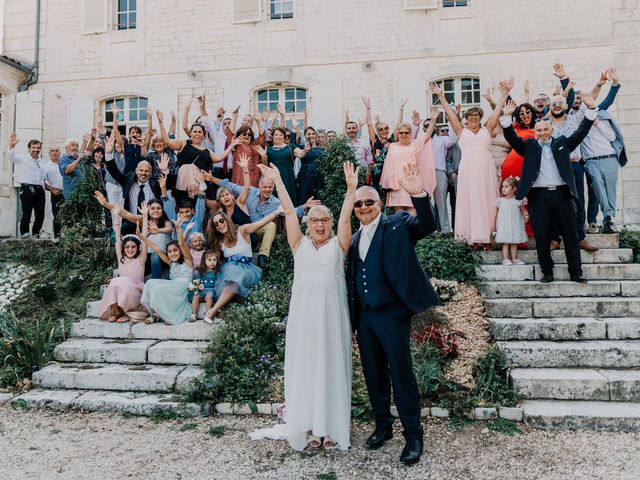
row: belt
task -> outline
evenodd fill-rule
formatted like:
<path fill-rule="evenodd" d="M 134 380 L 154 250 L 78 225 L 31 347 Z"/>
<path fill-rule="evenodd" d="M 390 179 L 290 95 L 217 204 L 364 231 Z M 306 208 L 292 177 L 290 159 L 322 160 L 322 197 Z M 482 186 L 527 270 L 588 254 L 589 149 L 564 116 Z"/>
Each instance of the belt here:
<path fill-rule="evenodd" d="M 615 154 L 610 154 L 608 155 L 604 155 L 593 157 L 586 158 L 585 161 L 594 160 L 598 160 L 610 158 L 617 158 L 617 155 Z"/>
<path fill-rule="evenodd" d="M 41 189 L 45 188 L 41 185 L 33 184 L 21 183 L 21 186 L 26 187 L 32 187 L 37 189 Z"/>
<path fill-rule="evenodd" d="M 539 189 L 543 190 L 554 191 L 560 189 L 564 187 L 568 188 L 568 186 L 566 185 L 556 185 L 558 186 L 553 185 L 555 186 L 536 187 L 532 187 L 532 189 Z"/>

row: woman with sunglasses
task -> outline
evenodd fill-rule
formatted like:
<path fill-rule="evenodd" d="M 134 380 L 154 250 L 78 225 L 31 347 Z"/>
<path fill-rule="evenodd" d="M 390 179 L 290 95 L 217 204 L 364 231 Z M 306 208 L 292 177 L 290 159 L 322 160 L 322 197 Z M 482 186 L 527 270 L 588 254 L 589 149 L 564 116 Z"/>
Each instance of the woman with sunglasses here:
<path fill-rule="evenodd" d="M 394 138 L 390 131 L 390 127 L 386 122 L 380 121 L 377 115 L 374 123 L 371 114 L 371 105 L 369 97 L 362 97 L 363 104 L 365 105 L 366 117 L 366 121 L 368 129 L 372 152 L 373 160 L 369 177 L 368 184 L 375 188 L 382 194 L 382 190 L 380 187 L 380 180 L 382 173 L 384 162 L 388 152 L 389 146 L 394 142 Z"/>
<path fill-rule="evenodd" d="M 386 201 L 386 207 L 393 207 L 396 212 L 404 210 L 415 216 L 416 212 L 410 197 L 400 185 L 398 180 L 403 177 L 404 167 L 409 164 L 418 164 L 419 173 L 422 177 L 423 187 L 428 194 L 432 195 L 436 185 L 435 169 L 431 141 L 432 134 L 435 128 L 439 111 L 437 107 L 430 107 L 431 120 L 429 126 L 423 137 L 418 138 L 412 141 L 412 125 L 408 123 L 400 123 L 397 128 L 398 140 L 390 145 L 383 167 L 380 182 L 381 187 L 388 190 Z"/>
<path fill-rule="evenodd" d="M 266 142 L 266 136 L 264 126 L 261 118 L 258 114 L 252 115 L 258 127 L 258 135 L 257 140 L 254 136 L 254 132 L 248 122 L 244 122 L 236 131 L 236 127 L 240 106 L 232 112 L 232 120 L 227 135 L 227 140 L 230 144 L 234 139 L 233 132 L 235 132 L 235 139 L 239 141 L 233 151 L 233 155 L 246 155 L 249 159 L 249 165 L 250 185 L 257 188 L 260 177 L 260 171 L 257 167 L 258 164 L 266 164 L 267 160 L 265 148 Z M 238 185 L 243 184 L 243 174 L 242 169 L 232 168 L 231 182 Z"/>
<path fill-rule="evenodd" d="M 205 321 L 210 324 L 217 318 L 221 309 L 238 295 L 246 297 L 259 282 L 262 275 L 262 270 L 252 263 L 252 252 L 250 235 L 254 233 L 269 222 L 273 222 L 279 216 L 282 209 L 280 208 L 273 213 L 256 222 L 238 226 L 231 219 L 225 211 L 218 211 L 212 215 L 207 230 L 208 245 L 211 250 L 223 252 L 223 263 L 220 270 L 220 274 L 215 286 L 217 300 L 213 307 L 207 311 Z"/>
<path fill-rule="evenodd" d="M 250 436 L 255 440 L 263 438 L 287 440 L 292 448 L 302 451 L 305 447 L 347 450 L 350 444 L 351 378 L 351 335 L 344 264 L 345 257 L 350 245 L 352 233 L 350 220 L 353 209 L 358 181 L 358 169 L 351 162 L 344 162 L 343 169 L 347 185 L 347 190 L 337 225 L 337 236 L 333 232 L 334 221 L 328 208 L 322 205 L 313 206 L 308 212 L 306 235 L 302 232 L 297 215 L 280 173 L 276 168 L 260 166 L 264 177 L 273 181 L 279 194 L 286 217 L 288 243 L 293 252 L 295 271 L 286 331 L 284 381 L 286 412 L 286 423 L 252 432 Z"/>
<path fill-rule="evenodd" d="M 465 128 L 460 119 L 449 105 L 441 88 L 435 83 L 431 83 L 431 91 L 436 94 L 447 115 L 450 124 L 456 134 L 461 151 L 461 157 L 458 175 L 454 232 L 457 237 L 472 245 L 477 249 L 491 249 L 491 236 L 494 230 L 496 215 L 496 201 L 498 197 L 498 179 L 490 148 L 492 139 L 491 133 L 498 124 L 502 109 L 513 86 L 513 79 L 500 82 L 501 96 L 494 110 L 486 123 L 482 125 L 483 111 L 478 107 L 471 107 L 464 113 L 468 123 Z"/>
<path fill-rule="evenodd" d="M 298 173 L 298 200 L 305 201 L 312 197 L 315 199 L 319 198 L 319 193 L 324 185 L 322 174 L 320 170 L 320 160 L 325 150 L 319 144 L 320 133 L 315 130 L 311 125 L 305 128 L 304 134 L 306 142 L 305 150 L 309 144 L 307 154 L 301 160 L 301 167 Z"/>

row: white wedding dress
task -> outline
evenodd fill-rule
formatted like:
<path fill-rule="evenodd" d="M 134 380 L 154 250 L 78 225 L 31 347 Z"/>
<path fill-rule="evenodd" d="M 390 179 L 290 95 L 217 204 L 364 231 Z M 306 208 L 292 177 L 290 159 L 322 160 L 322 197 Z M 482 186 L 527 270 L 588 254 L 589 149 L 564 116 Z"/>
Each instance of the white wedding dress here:
<path fill-rule="evenodd" d="M 286 331 L 285 354 L 285 423 L 251 432 L 250 437 L 254 440 L 265 438 L 287 440 L 294 450 L 303 450 L 307 444 L 309 430 L 317 437 L 330 437 L 337 442 L 337 448 L 345 450 L 350 446 L 351 381 L 352 364 L 351 347 L 351 336 L 344 269 L 344 256 L 336 237 L 332 238 L 323 246 L 316 248 L 311 239 L 304 235 L 294 255 L 294 280 Z"/>

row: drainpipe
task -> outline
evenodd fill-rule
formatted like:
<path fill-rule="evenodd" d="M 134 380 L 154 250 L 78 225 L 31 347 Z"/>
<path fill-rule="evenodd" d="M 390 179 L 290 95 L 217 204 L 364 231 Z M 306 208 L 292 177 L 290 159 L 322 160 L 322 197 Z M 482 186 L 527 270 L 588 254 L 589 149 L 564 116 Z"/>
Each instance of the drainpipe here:
<path fill-rule="evenodd" d="M 32 85 L 38 81 L 39 60 L 40 40 L 40 30 L 41 8 L 41 0 L 36 0 L 36 9 L 35 32 L 34 60 L 32 65 L 30 68 L 30 73 L 26 80 L 21 83 L 19 87 L 19 91 L 26 91 Z"/>

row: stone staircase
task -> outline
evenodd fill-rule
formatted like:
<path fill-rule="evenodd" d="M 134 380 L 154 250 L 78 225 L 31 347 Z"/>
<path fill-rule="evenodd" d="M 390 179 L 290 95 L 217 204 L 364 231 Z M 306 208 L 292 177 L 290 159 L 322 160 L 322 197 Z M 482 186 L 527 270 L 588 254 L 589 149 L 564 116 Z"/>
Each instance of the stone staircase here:
<path fill-rule="evenodd" d="M 203 351 L 212 332 L 215 327 L 201 321 L 171 326 L 160 323 L 150 325 L 125 323 L 111 323 L 98 319 L 98 301 L 87 303 L 86 318 L 72 325 L 71 338 L 56 347 L 53 353 L 54 361 L 33 374 L 34 389 L 13 399 L 13 403 L 17 402 L 29 407 L 74 408 L 90 411 L 111 411 L 142 415 L 173 412 L 185 416 L 207 415 L 209 406 L 181 401 L 181 395 L 190 390 L 194 379 L 204 375 L 200 365 Z M 204 305 L 199 313 L 204 314 Z"/>
<path fill-rule="evenodd" d="M 620 249 L 618 235 L 588 235 L 588 240 L 601 249 L 594 253 L 582 252 L 584 274 L 590 281 L 584 285 L 568 281 L 564 250 L 552 252 L 556 263 L 554 274 L 556 281 L 550 284 L 540 284 L 541 273 L 535 250 L 519 251 L 519 257 L 528 264 L 520 266 L 501 266 L 501 252 L 482 252 L 481 272 L 486 281 L 480 287 L 493 336 L 511 366 L 510 377 L 515 389 L 521 397 L 525 421 L 531 425 L 547 428 L 579 428 L 640 431 L 640 264 L 632 264 L 632 249 Z"/>

